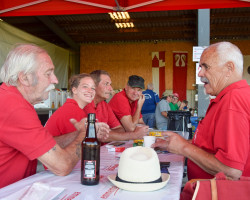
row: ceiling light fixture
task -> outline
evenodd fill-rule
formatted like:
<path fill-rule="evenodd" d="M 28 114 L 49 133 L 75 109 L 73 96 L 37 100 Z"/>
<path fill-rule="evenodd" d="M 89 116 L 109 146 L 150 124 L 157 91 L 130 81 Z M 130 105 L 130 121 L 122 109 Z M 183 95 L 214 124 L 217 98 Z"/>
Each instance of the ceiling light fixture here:
<path fill-rule="evenodd" d="M 116 27 L 119 28 L 133 28 L 134 26 L 133 22 L 128 22 L 126 23 L 115 23 Z"/>
<path fill-rule="evenodd" d="M 126 19 L 130 19 L 129 13 L 127 12 L 110 12 L 108 13 L 113 20 L 124 19 L 125 20 Z"/>
<path fill-rule="evenodd" d="M 117 28 L 133 28 L 134 26 L 133 22 L 129 22 L 130 17 L 128 12 L 111 12 L 107 13 L 109 14 L 111 19 L 115 21 L 115 24 Z"/>

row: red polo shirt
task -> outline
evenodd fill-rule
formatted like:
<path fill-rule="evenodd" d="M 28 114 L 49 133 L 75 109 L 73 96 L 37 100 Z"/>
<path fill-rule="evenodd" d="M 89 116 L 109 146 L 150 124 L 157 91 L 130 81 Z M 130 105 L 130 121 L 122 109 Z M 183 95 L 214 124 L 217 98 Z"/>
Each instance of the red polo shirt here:
<path fill-rule="evenodd" d="M 131 115 L 132 116 L 135 114 L 137 107 L 138 100 L 131 103 L 130 103 L 128 98 L 126 95 L 126 94 L 125 90 L 122 91 L 114 95 L 112 99 L 110 100 L 109 104 L 117 118 L 118 118 L 120 121 L 122 117 L 125 116 Z M 140 118 L 142 118 L 142 116 L 140 113 Z"/>
<path fill-rule="evenodd" d="M 36 159 L 51 149 L 56 143 L 52 136 L 49 133 L 42 125 L 33 106 L 26 100 L 23 97 L 16 87 L 8 86 L 4 83 L 0 87 L 0 135 L 0 188 L 36 173 L 37 160 Z"/>
<path fill-rule="evenodd" d="M 67 99 L 65 103 L 61 107 L 56 110 L 48 120 L 45 126 L 53 136 L 58 136 L 62 135 L 76 131 L 75 127 L 74 126 L 70 121 L 70 119 L 77 119 L 75 120 L 79 121 L 87 116 L 83 110 L 78 106 L 77 102 L 73 99 Z"/>
<path fill-rule="evenodd" d="M 218 96 L 213 101 L 212 99 L 207 110 L 205 118 L 200 122 L 196 130 L 192 143 L 197 146 L 210 153 L 214 154 L 217 159 L 224 164 L 232 168 L 238 169 L 243 171 L 242 176 L 250 176 L 250 88 L 245 80 L 242 80 L 230 85 L 220 92 Z M 194 163 L 188 159 L 188 179 L 205 178 L 212 178 L 213 176 L 207 173 Z"/>
<path fill-rule="evenodd" d="M 84 110 L 86 114 L 90 113 L 94 113 L 96 114 L 96 118 L 98 121 L 99 122 L 104 122 L 108 124 L 111 129 L 116 127 L 120 125 L 120 123 L 117 119 L 109 105 L 104 101 L 102 101 L 96 105 L 98 106 L 96 108 L 93 100 L 91 103 L 84 107 Z"/>

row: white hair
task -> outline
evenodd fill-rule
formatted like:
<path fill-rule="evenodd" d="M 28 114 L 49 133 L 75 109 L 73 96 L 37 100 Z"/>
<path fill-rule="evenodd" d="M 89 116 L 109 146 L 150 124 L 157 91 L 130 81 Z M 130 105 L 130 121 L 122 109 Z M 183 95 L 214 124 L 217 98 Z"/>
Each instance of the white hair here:
<path fill-rule="evenodd" d="M 220 42 L 218 43 L 213 44 L 209 47 L 213 47 L 214 46 L 218 55 L 218 59 L 221 65 L 225 64 L 227 62 L 233 62 L 236 67 L 236 71 L 241 75 L 243 74 L 243 56 L 239 48 L 235 45 L 229 42 Z"/>
<path fill-rule="evenodd" d="M 154 88 L 153 83 L 148 83 L 147 88 L 148 89 L 153 90 Z"/>
<path fill-rule="evenodd" d="M 37 59 L 38 55 L 43 53 L 47 53 L 45 50 L 33 44 L 19 44 L 13 49 L 9 52 L 5 61 L 0 71 L 0 79 L 8 85 L 17 86 L 18 79 L 18 75 L 21 71 L 25 74 L 33 74 L 34 80 L 34 82 L 36 82 L 35 78 L 35 72 L 37 68 L 39 65 L 39 59 Z"/>

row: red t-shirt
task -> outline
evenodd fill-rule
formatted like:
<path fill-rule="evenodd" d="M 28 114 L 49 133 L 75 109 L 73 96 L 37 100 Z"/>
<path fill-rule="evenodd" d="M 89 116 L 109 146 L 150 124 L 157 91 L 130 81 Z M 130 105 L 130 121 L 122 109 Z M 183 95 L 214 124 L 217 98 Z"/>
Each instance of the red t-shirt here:
<path fill-rule="evenodd" d="M 242 175 L 250 177 L 250 104 L 250 88 L 245 79 L 232 84 L 219 93 L 219 94 L 213 101 L 212 99 L 207 110 L 205 118 L 200 122 L 196 130 L 192 143 L 197 146 L 210 153 L 214 154 L 217 159 L 224 164 L 232 168 L 238 169 L 243 171 Z M 205 179 L 214 177 L 207 173 L 194 163 L 188 159 L 188 179 L 206 178 Z"/>
<path fill-rule="evenodd" d="M 36 159 L 51 149 L 56 143 L 52 136 L 49 133 L 42 125 L 34 108 L 28 101 L 24 99 L 20 92 L 14 86 L 7 86 L 4 82 L 0 87 L 0 130 L 0 188 L 1 188 L 36 173 L 37 160 Z"/>
<path fill-rule="evenodd" d="M 74 126 L 70 121 L 70 119 L 74 118 L 75 119 L 78 121 L 79 121 L 87 116 L 83 110 L 78 106 L 77 102 L 73 99 L 67 99 L 65 103 L 53 113 L 51 117 L 48 120 L 45 126 L 48 130 L 53 136 L 58 136 L 62 135 L 76 131 L 75 127 Z"/>
<path fill-rule="evenodd" d="M 120 125 L 120 123 L 117 119 L 109 105 L 104 101 L 99 102 L 96 108 L 93 100 L 91 103 L 84 107 L 84 110 L 86 114 L 93 113 L 97 114 L 96 115 L 96 120 L 97 118 L 98 122 L 104 122 L 108 124 L 111 129 L 116 127 Z"/>
<path fill-rule="evenodd" d="M 128 97 L 127 98 L 125 90 L 122 91 L 114 95 L 112 99 L 110 100 L 109 104 L 117 118 L 120 120 L 121 120 L 123 116 L 127 116 L 129 115 L 133 116 L 135 114 L 137 107 L 138 100 L 136 101 L 134 101 L 130 104 Z M 140 113 L 140 118 L 142 118 L 142 116 Z"/>

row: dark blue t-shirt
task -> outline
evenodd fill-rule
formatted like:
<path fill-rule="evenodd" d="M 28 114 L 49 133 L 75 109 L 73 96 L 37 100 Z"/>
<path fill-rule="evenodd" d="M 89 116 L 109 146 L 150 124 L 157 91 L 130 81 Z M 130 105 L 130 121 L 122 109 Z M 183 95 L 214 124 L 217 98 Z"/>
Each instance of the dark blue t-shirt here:
<path fill-rule="evenodd" d="M 159 98 L 158 94 L 152 91 L 147 89 L 148 90 L 143 91 L 143 93 L 145 97 L 145 101 L 142 108 L 141 113 L 144 114 L 151 113 L 155 113 L 156 106 L 156 102 L 157 103 L 160 101 Z"/>

